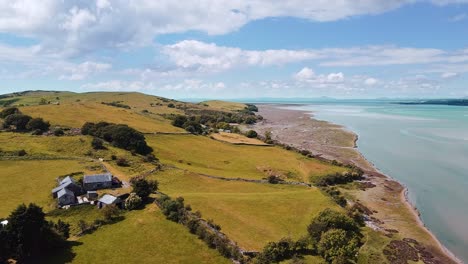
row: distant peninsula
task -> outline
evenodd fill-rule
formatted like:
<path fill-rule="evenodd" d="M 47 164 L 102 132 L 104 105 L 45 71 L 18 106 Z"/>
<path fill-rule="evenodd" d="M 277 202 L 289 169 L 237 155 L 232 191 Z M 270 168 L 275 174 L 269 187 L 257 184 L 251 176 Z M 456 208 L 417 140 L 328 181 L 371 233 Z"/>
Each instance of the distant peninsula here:
<path fill-rule="evenodd" d="M 398 104 L 407 105 L 442 105 L 461 106 L 468 106 L 468 99 L 435 99 L 431 100 L 416 101 L 408 102 L 398 102 Z"/>

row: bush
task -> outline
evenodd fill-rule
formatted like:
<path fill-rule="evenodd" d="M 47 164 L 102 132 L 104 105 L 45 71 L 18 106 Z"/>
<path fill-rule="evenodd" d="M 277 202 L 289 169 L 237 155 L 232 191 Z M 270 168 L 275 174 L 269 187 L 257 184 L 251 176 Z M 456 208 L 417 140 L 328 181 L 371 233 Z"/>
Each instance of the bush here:
<path fill-rule="evenodd" d="M 23 149 L 22 149 L 18 151 L 17 154 L 17 155 L 21 157 L 22 156 L 28 155 L 27 154 L 27 152 Z"/>
<path fill-rule="evenodd" d="M 10 115 L 15 114 L 20 114 L 20 112 L 18 108 L 14 107 L 11 107 L 3 109 L 0 113 L 0 118 L 4 119 L 5 118 Z"/>
<path fill-rule="evenodd" d="M 175 108 L 175 105 L 172 103 L 170 103 L 166 106 L 170 108 Z"/>
<path fill-rule="evenodd" d="M 55 136 L 63 136 L 65 134 L 63 129 L 61 128 L 55 128 L 54 133 Z"/>
<path fill-rule="evenodd" d="M 26 128 L 29 130 L 40 130 L 41 132 L 45 132 L 49 130 L 50 124 L 50 123 L 45 121 L 41 118 L 33 118 L 27 123 Z"/>
<path fill-rule="evenodd" d="M 122 158 L 118 158 L 116 162 L 117 165 L 122 167 L 126 167 L 130 165 L 129 164 L 127 160 L 125 158 L 121 157 Z"/>
<path fill-rule="evenodd" d="M 347 232 L 356 234 L 360 232 L 359 226 L 353 219 L 342 213 L 329 209 L 325 209 L 324 211 L 320 212 L 318 216 L 312 220 L 311 224 L 307 228 L 309 234 L 314 240 L 318 242 L 322 234 L 323 233 L 331 229 L 341 229 Z"/>
<path fill-rule="evenodd" d="M 154 193 L 158 188 L 158 182 L 154 180 L 147 180 L 143 178 L 139 177 L 135 178 L 132 178 L 130 182 L 133 188 L 132 192 L 139 196 L 140 197 L 144 200 L 148 198 L 150 194 Z"/>
<path fill-rule="evenodd" d="M 142 200 L 140 196 L 139 196 L 135 193 L 131 193 L 127 199 L 125 201 L 125 208 L 128 210 L 132 210 L 140 208 L 142 205 Z"/>
<path fill-rule="evenodd" d="M 30 116 L 21 114 L 10 114 L 12 115 L 8 115 L 5 119 L 4 124 L 6 127 L 13 126 L 14 126 L 16 130 L 21 131 L 25 131 L 28 123 L 32 118 Z"/>
<path fill-rule="evenodd" d="M 249 130 L 246 134 L 247 137 L 250 138 L 256 138 L 258 136 L 257 132 L 253 130 Z"/>
<path fill-rule="evenodd" d="M 105 149 L 103 140 L 102 140 L 98 138 L 94 137 L 91 143 L 91 144 L 93 148 L 93 149 L 97 150 L 101 149 Z"/>
<path fill-rule="evenodd" d="M 334 261 L 339 260 L 345 261 L 343 263 L 354 263 L 357 254 L 359 249 L 358 243 L 358 239 L 355 235 L 350 235 L 345 231 L 341 229 L 331 229 L 326 232 L 322 234 L 321 238 L 318 244 L 318 252 L 324 259 L 330 263 L 335 263 Z"/>
<path fill-rule="evenodd" d="M 112 221 L 112 220 L 120 215 L 120 211 L 118 207 L 116 205 L 112 204 L 111 205 L 107 205 L 101 209 L 103 216 L 106 221 Z"/>

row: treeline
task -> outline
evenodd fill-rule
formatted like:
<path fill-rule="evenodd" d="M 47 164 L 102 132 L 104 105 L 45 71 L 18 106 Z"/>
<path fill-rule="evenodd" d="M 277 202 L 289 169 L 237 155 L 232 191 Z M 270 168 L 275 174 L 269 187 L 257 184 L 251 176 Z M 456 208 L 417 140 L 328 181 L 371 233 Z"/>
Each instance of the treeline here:
<path fill-rule="evenodd" d="M 102 139 L 112 144 L 113 146 L 127 150 L 143 155 L 147 155 L 153 151 L 153 149 L 147 145 L 144 135 L 140 132 L 126 125 L 122 124 L 116 124 L 104 122 L 94 123 L 88 122 L 83 125 L 80 132 L 84 135 L 91 135 Z"/>
<path fill-rule="evenodd" d="M 41 208 L 33 203 L 27 206 L 23 204 L 17 207 L 6 220 L 9 222 L 5 225 L 0 225 L 0 263 L 6 263 L 8 259 L 13 259 L 20 263 L 39 263 L 43 260 L 57 251 L 66 247 L 66 240 L 69 236 L 70 229 L 70 225 L 60 220 L 56 223 L 46 220 L 45 215 Z"/>
<path fill-rule="evenodd" d="M 185 111 L 185 115 L 173 115 L 175 114 L 165 115 L 166 118 L 171 119 L 174 126 L 183 128 L 189 132 L 195 134 L 202 134 L 212 129 L 236 130 L 238 128 L 229 125 L 230 123 L 243 124 L 253 124 L 262 119 L 262 116 L 255 115 L 254 111 L 258 111 L 257 107 L 253 105 L 248 105 L 245 109 L 235 112 L 229 112 L 210 110 L 206 110 L 190 109 Z"/>
<path fill-rule="evenodd" d="M 299 256 L 308 255 L 319 255 L 325 259 L 327 263 L 342 264 L 355 263 L 359 249 L 362 244 L 361 241 L 362 235 L 360 229 L 362 221 L 355 220 L 361 218 L 356 211 L 349 211 L 348 214 L 353 214 L 356 219 L 346 214 L 326 208 L 324 211 L 320 212 L 318 216 L 313 219 L 307 228 L 308 235 L 295 241 L 289 238 L 284 238 L 277 242 L 271 242 L 266 245 L 261 253 L 254 259 L 254 263 L 258 264 L 277 263 L 289 259 L 299 259 Z"/>
<path fill-rule="evenodd" d="M 352 182 L 356 180 L 362 180 L 364 172 L 360 169 L 359 168 L 355 168 L 350 171 L 343 173 L 339 173 L 329 174 L 324 176 L 311 178 L 311 180 L 315 185 L 320 187 L 331 186 L 339 184 L 344 184 Z"/>
<path fill-rule="evenodd" d="M 0 117 L 3 121 L 2 127 L 5 129 L 10 129 L 15 131 L 24 132 L 30 132 L 32 131 L 34 135 L 40 135 L 49 130 L 50 126 L 49 122 L 45 121 L 41 118 L 33 118 L 28 115 L 22 114 L 18 108 L 14 107 L 3 109 L 0 113 Z"/>
<path fill-rule="evenodd" d="M 190 233 L 197 235 L 199 239 L 203 240 L 209 247 L 218 250 L 224 257 L 232 259 L 242 263 L 245 261 L 240 249 L 237 245 L 232 243 L 227 237 L 219 232 L 221 228 L 220 226 L 213 223 L 213 221 L 204 221 L 201 217 L 201 213 L 197 211 L 194 214 L 190 206 L 184 204 L 184 199 L 181 197 L 176 198 L 175 200 L 166 195 L 160 195 L 162 196 L 156 199 L 156 203 L 161 209 L 167 219 L 181 224 L 187 227 Z"/>

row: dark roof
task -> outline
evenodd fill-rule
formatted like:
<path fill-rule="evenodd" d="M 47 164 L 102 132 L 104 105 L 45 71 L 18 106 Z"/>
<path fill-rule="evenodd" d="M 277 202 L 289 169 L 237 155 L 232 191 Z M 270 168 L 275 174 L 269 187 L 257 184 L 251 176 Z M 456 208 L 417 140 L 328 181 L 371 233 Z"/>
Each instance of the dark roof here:
<path fill-rule="evenodd" d="M 57 194 L 57 198 L 59 198 L 65 195 L 69 195 L 74 196 L 74 193 L 68 189 L 64 188 L 60 190 Z"/>
<path fill-rule="evenodd" d="M 83 183 L 92 183 L 107 182 L 111 182 L 112 180 L 112 174 L 108 173 L 106 173 L 104 174 L 88 175 L 84 176 L 83 181 Z"/>
<path fill-rule="evenodd" d="M 52 193 L 56 193 L 65 188 L 70 186 L 71 185 L 75 183 L 72 182 L 66 182 L 62 184 L 61 184 L 57 187 L 53 189 L 52 188 Z"/>
<path fill-rule="evenodd" d="M 70 182 L 75 183 L 74 179 L 69 176 L 66 177 L 60 181 L 60 185 L 65 184 L 63 183 L 68 183 Z"/>

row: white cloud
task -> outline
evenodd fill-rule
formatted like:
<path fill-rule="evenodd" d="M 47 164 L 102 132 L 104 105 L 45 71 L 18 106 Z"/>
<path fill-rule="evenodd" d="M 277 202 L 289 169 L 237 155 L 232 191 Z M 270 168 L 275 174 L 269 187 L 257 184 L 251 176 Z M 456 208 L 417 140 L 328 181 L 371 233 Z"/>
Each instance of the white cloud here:
<path fill-rule="evenodd" d="M 93 83 L 88 83 L 81 86 L 82 89 L 94 91 L 132 91 L 151 90 L 153 87 L 152 83 L 146 83 L 139 81 L 128 81 L 116 80 L 112 80 L 110 81 L 101 82 Z"/>
<path fill-rule="evenodd" d="M 460 74 L 453 72 L 445 72 L 441 74 L 441 78 L 446 79 L 457 77 Z"/>
<path fill-rule="evenodd" d="M 282 65 L 287 63 L 298 62 L 318 58 L 318 54 L 313 51 L 301 50 L 243 50 L 239 48 L 220 46 L 213 43 L 208 43 L 192 40 L 185 40 L 174 44 L 163 47 L 162 52 L 166 55 L 178 66 L 184 68 L 189 68 L 201 71 L 221 71 L 231 69 L 236 67 L 251 66 L 261 66 Z"/>
<path fill-rule="evenodd" d="M 53 50 L 67 56 L 72 56 L 101 49 L 124 48 L 137 45 L 147 45 L 152 42 L 155 36 L 168 33 L 180 33 L 194 30 L 214 35 L 232 32 L 252 21 L 272 17 L 292 17 L 301 18 L 313 21 L 333 21 L 363 15 L 374 15 L 398 8 L 404 5 L 411 4 L 418 0 L 337 0 L 333 1 L 327 0 L 308 1 L 304 0 L 277 1 L 261 0 L 240 0 L 224 1 L 214 0 L 184 1 L 162 0 L 158 1 L 146 0 L 116 0 L 111 2 L 107 0 L 81 1 L 45 0 L 41 1 L 31 0 L 22 0 L 16 1 L 0 0 L 0 32 L 32 37 L 38 40 L 45 50 Z M 465 3 L 465 0 L 433 0 L 428 2 L 439 5 L 455 3 Z"/>
<path fill-rule="evenodd" d="M 315 74 L 315 72 L 311 69 L 307 67 L 302 68 L 300 71 L 293 75 L 294 79 L 299 82 L 303 82 L 317 84 L 325 84 L 342 83 L 345 79 L 343 72 L 324 74 Z"/>
<path fill-rule="evenodd" d="M 311 69 L 307 67 L 305 67 L 302 69 L 294 75 L 295 79 L 302 81 L 310 79 L 314 77 L 315 76 L 315 72 Z"/>
<path fill-rule="evenodd" d="M 467 13 L 462 13 L 458 14 L 450 18 L 449 17 L 449 21 L 454 22 L 458 22 L 466 19 L 467 17 L 468 19 L 468 17 Z"/>
<path fill-rule="evenodd" d="M 61 66 L 61 70 L 65 72 L 59 79 L 72 80 L 82 80 L 91 75 L 107 71 L 107 70 L 111 69 L 112 65 L 110 64 L 104 63 L 100 63 L 89 61 L 87 61 L 77 65 L 70 64 L 68 65 Z"/>
<path fill-rule="evenodd" d="M 368 78 L 364 80 L 364 84 L 368 85 L 369 86 L 373 86 L 377 84 L 378 82 L 378 80 L 374 78 Z"/>

